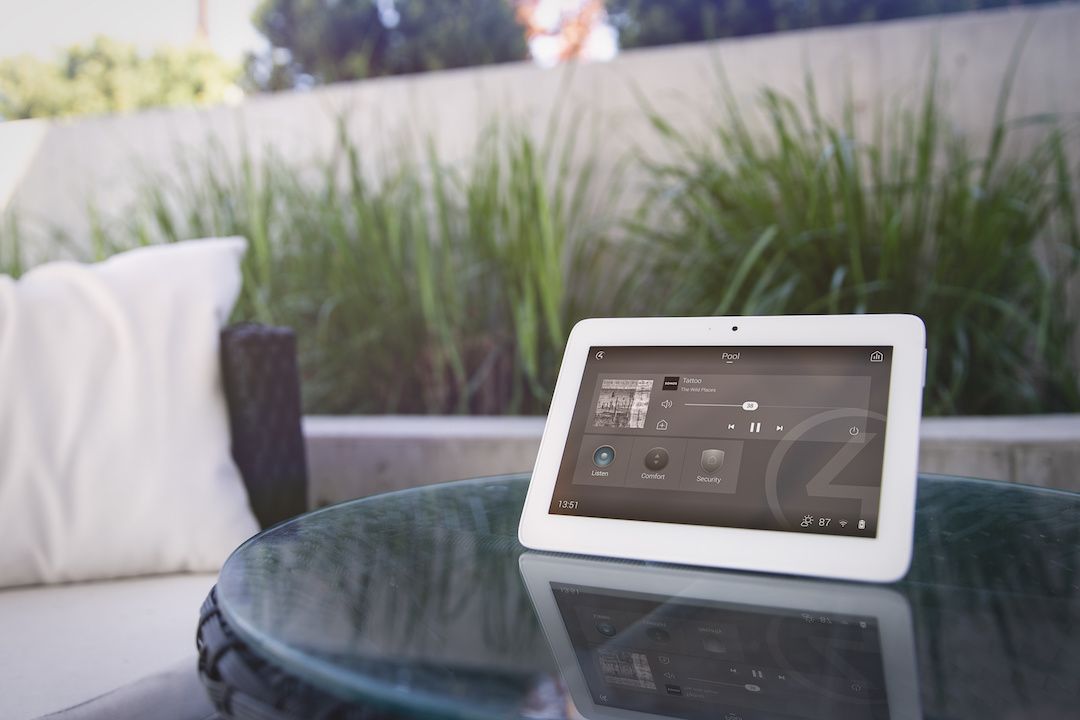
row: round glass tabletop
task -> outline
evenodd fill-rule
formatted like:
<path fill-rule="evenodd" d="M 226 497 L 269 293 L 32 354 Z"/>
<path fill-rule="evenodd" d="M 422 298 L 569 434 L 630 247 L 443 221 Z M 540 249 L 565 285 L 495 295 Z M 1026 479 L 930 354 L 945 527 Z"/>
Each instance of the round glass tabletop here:
<path fill-rule="evenodd" d="M 262 660 L 334 696 L 408 716 L 458 718 L 807 718 L 1075 718 L 1080 701 L 1080 495 L 984 481 L 920 477 L 913 565 L 903 582 L 885 587 L 534 553 L 517 544 L 516 529 L 529 477 L 511 476 L 439 485 L 349 502 L 304 515 L 263 532 L 238 548 L 222 569 L 215 597 L 222 614 L 243 643 Z"/>

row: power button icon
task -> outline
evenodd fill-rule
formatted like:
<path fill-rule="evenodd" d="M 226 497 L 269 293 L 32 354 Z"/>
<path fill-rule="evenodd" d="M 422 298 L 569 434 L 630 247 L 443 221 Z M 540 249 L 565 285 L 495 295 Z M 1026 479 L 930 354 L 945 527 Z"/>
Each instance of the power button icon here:
<path fill-rule="evenodd" d="M 849 434 L 853 437 L 857 437 L 860 433 L 860 429 L 856 426 L 852 426 L 849 430 Z"/>

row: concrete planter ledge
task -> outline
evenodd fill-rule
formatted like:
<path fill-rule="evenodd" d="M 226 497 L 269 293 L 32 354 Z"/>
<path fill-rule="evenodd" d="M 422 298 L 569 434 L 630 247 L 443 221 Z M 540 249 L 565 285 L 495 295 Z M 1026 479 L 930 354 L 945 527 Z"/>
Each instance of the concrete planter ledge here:
<path fill-rule="evenodd" d="M 309 505 L 316 507 L 352 498 L 456 479 L 532 470 L 544 424 L 543 417 L 398 416 L 307 416 L 303 422 L 310 474 Z"/>
<path fill-rule="evenodd" d="M 1080 443 L 1080 413 L 1052 415 L 973 417 L 938 417 L 924 418 L 921 427 L 921 438 L 923 442 L 949 441 L 990 441 L 1020 443 Z"/>
<path fill-rule="evenodd" d="M 931 418 L 923 419 L 921 431 L 920 470 L 1023 483 L 1071 491 L 1080 491 L 1080 414 L 1061 415 Z"/>
<path fill-rule="evenodd" d="M 307 416 L 304 423 L 311 480 L 309 500 L 314 507 L 368 495 L 454 479 L 531 470 L 545 422 L 539 417 L 402 416 Z M 1080 480 L 1075 469 L 1080 467 L 1080 415 L 927 418 L 922 422 L 919 470 L 1024 483 L 1067 490 L 1080 491 Z"/>

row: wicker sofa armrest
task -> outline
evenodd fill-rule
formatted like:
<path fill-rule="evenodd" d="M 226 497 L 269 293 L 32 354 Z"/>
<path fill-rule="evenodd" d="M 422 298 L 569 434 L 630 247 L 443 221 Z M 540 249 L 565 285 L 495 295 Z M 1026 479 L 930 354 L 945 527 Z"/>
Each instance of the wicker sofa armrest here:
<path fill-rule="evenodd" d="M 221 333 L 221 357 L 224 387 L 229 412 L 232 454 L 246 485 L 252 510 L 263 529 L 307 510 L 307 473 L 304 440 L 301 425 L 301 402 L 295 336 L 290 329 L 245 323 L 226 327 Z"/>

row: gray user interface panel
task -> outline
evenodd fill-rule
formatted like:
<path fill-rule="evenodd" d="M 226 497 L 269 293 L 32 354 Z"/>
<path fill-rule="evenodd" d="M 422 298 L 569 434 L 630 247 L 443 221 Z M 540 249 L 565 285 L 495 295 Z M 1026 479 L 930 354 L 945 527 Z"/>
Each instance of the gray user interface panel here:
<path fill-rule="evenodd" d="M 590 351 L 550 509 L 551 513 L 653 521 L 874 537 L 876 533 L 892 353 L 892 347 L 593 347 Z"/>

